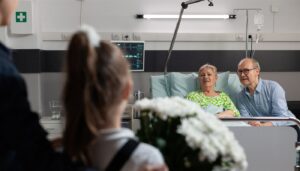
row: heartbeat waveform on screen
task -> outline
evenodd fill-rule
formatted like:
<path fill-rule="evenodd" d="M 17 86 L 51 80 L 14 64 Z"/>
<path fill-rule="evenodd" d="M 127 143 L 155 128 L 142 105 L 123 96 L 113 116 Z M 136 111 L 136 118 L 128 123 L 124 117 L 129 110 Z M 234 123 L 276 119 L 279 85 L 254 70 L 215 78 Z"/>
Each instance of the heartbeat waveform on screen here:
<path fill-rule="evenodd" d="M 144 42 L 132 42 L 128 41 L 130 42 L 115 42 L 116 45 L 123 51 L 124 55 L 125 58 L 129 61 L 131 68 L 132 71 L 143 71 L 144 69 Z"/>

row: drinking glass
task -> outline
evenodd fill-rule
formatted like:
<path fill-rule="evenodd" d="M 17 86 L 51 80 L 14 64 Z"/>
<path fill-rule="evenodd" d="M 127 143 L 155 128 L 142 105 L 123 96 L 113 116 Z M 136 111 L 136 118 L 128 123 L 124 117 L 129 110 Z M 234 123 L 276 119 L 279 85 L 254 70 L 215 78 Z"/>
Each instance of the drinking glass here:
<path fill-rule="evenodd" d="M 53 100 L 49 101 L 49 107 L 51 115 L 51 119 L 60 119 L 61 117 L 61 112 L 62 106 L 60 102 L 61 101 L 56 100 Z"/>

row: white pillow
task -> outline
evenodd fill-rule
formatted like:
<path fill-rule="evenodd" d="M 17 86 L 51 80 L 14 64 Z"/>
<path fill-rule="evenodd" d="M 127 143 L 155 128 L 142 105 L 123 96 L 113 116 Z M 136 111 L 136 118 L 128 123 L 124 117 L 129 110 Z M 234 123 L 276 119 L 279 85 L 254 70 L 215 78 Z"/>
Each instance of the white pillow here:
<path fill-rule="evenodd" d="M 180 73 L 176 72 L 171 72 L 173 73 L 169 73 L 169 84 L 170 88 L 171 96 L 176 96 L 185 97 L 189 92 L 194 91 L 198 89 L 197 84 L 197 75 L 193 73 L 187 74 Z"/>

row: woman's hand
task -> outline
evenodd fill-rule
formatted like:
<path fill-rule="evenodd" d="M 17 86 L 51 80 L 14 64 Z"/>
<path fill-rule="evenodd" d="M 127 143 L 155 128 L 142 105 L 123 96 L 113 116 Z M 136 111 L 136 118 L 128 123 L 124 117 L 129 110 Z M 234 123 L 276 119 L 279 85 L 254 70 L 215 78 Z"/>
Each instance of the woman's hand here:
<path fill-rule="evenodd" d="M 217 113 L 217 117 L 220 118 L 232 117 L 236 117 L 234 115 L 234 112 L 231 110 L 225 110 L 227 111 Z"/>
<path fill-rule="evenodd" d="M 147 165 L 143 167 L 140 171 L 168 171 L 168 167 L 165 165 L 155 165 L 157 166 L 151 165 Z"/>
<path fill-rule="evenodd" d="M 50 141 L 51 143 L 52 148 L 56 151 L 60 150 L 61 148 L 62 150 L 63 142 L 63 141 L 61 137 L 57 137 L 59 138 L 56 138 Z"/>

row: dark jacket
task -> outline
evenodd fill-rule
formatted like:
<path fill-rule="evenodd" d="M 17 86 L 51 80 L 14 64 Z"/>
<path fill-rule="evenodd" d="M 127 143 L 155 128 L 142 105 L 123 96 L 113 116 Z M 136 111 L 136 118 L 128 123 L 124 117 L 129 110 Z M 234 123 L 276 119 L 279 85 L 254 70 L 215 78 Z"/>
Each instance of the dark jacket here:
<path fill-rule="evenodd" d="M 18 72 L 11 60 L 11 54 L 10 50 L 0 43 L 0 132 L 0 170 L 3 171 L 45 171 L 76 170 L 72 162 L 64 155 L 53 150 L 50 143 L 46 138 L 47 134 L 45 130 L 41 126 L 39 122 L 39 118 L 37 114 L 31 111 L 27 95 L 26 85 L 23 79 Z"/>

